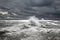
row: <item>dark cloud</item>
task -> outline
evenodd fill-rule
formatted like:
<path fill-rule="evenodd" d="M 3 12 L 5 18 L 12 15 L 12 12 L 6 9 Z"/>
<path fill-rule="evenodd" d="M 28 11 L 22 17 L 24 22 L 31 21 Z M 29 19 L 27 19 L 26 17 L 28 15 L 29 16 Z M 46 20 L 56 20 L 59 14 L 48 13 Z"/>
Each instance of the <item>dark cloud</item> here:
<path fill-rule="evenodd" d="M 53 0 L 30 0 L 30 5 L 35 6 L 47 6 L 52 4 L 53 2 Z M 29 5 L 29 4 L 28 3 L 28 5 Z"/>
<path fill-rule="evenodd" d="M 3 9 L 3 10 L 9 11 L 9 14 L 6 15 L 3 15 L 4 19 L 6 19 L 7 17 L 11 17 L 13 19 L 14 18 L 14 19 L 23 19 L 29 16 L 33 16 L 34 15 L 38 17 L 42 17 L 42 16 L 48 19 L 49 17 L 50 19 L 53 19 L 59 15 L 59 12 L 60 12 L 59 10 L 59 8 L 57 8 L 57 6 L 55 2 L 56 2 L 56 0 L 0 0 L 0 9 Z M 55 15 L 56 13 L 57 15 Z M 47 14 L 49 14 L 47 15 Z M 14 14 L 13 14 L 14 13 Z M 47 17 L 46 16 L 47 16 Z M 48 18 L 47 17 L 48 17 Z M 53 17 L 53 18 L 52 17 Z"/>

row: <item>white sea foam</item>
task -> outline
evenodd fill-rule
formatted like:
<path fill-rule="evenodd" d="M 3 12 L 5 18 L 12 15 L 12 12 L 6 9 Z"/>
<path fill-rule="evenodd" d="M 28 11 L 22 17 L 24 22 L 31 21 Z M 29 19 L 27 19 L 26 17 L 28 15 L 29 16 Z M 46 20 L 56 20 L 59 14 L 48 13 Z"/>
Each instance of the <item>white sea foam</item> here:
<path fill-rule="evenodd" d="M 54 22 L 52 22 L 52 20 L 46 20 L 42 18 L 40 21 L 37 17 L 33 16 L 32 17 L 29 17 L 29 19 L 28 20 L 21 20 L 21 21 L 20 20 L 17 21 L 18 23 L 16 23 L 16 21 L 13 21 L 10 24 L 12 23 L 11 27 L 10 26 L 9 27 L 4 27 L 5 30 L 9 30 L 9 31 L 12 31 L 13 30 L 13 31 L 18 31 L 22 29 L 25 29 L 25 28 L 38 27 L 40 28 L 40 27 L 50 27 L 51 26 L 51 27 L 60 26 L 60 24 L 54 23 Z M 8 21 L 5 21 L 8 22 Z M 10 21 L 9 22 L 10 22 Z M 22 22 L 21 21 L 22 21 Z M 20 22 L 21 22 L 21 23 Z M 48 25 L 48 26 L 47 26 Z M 54 25 L 54 26 L 53 26 Z"/>

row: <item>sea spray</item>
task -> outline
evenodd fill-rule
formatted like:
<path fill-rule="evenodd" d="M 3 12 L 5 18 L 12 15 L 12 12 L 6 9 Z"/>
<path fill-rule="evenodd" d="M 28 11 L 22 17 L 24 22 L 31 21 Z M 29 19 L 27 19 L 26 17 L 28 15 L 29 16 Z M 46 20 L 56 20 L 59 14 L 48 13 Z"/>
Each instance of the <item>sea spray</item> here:
<path fill-rule="evenodd" d="M 33 16 L 28 19 L 29 21 L 24 24 L 28 27 L 30 27 L 37 26 L 37 27 L 42 25 L 39 23 L 39 19 L 34 16 Z"/>

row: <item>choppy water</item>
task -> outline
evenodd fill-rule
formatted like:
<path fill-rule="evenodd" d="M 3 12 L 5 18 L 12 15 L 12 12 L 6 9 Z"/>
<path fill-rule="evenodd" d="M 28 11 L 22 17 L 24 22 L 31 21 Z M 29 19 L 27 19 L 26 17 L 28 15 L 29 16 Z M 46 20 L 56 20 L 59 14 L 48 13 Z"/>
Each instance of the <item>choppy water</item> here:
<path fill-rule="evenodd" d="M 39 19 L 33 16 L 34 17 L 31 17 L 27 20 L 0 20 L 0 27 L 19 27 L 24 24 L 24 25 L 29 27 L 30 25 L 30 27 L 34 26 L 38 26 L 49 27 L 54 28 L 52 27 L 58 26 L 56 27 L 57 29 L 60 25 L 60 21 L 56 20 L 47 20 L 43 19 L 39 20 Z"/>
<path fill-rule="evenodd" d="M 35 16 L 30 17 L 28 20 L 0 20 L 0 26 L 1 28 L 0 28 L 1 30 L 10 31 L 7 33 L 8 37 L 6 38 L 6 37 L 2 37 L 2 38 L 0 36 L 1 40 L 3 39 L 6 39 L 6 40 L 17 40 L 18 39 L 18 40 L 21 40 L 21 39 L 26 40 L 27 39 L 27 40 L 30 40 L 30 38 L 29 39 L 27 37 L 30 37 L 30 35 L 35 35 L 33 36 L 32 40 L 35 40 L 35 39 L 38 40 L 42 38 L 39 38 L 41 36 L 40 33 L 37 33 L 37 30 L 35 28 L 37 27 L 37 28 L 47 28 L 47 29 L 60 29 L 60 21 L 57 21 L 57 20 L 46 20 L 42 18 L 40 21 L 38 18 L 35 17 Z M 26 31 L 25 33 L 20 34 L 20 31 L 24 32 L 24 31 Z M 24 34 L 27 33 L 27 36 Z M 39 34 L 40 36 L 38 36 Z M 37 39 L 36 37 L 38 37 Z M 44 38 L 44 37 L 41 37 Z M 30 33 L 31 32 L 31 34 Z M 19 34 L 17 35 L 17 34 Z M 19 36 L 19 35 L 21 35 Z M 18 36 L 16 37 L 16 36 Z M 20 36 L 22 36 L 20 37 Z M 2 25 L 1 25 L 2 24 Z M 39 31 L 38 31 L 39 32 Z M 17 33 L 16 32 L 17 32 Z M 36 33 L 35 32 L 36 32 Z M 25 35 L 25 36 L 24 35 Z M 12 37 L 11 36 L 12 36 Z M 31 37 L 32 37 L 32 36 Z M 25 37 L 26 37 L 26 38 Z M 25 38 L 25 39 L 24 39 Z M 45 38 L 46 39 L 46 38 Z"/>

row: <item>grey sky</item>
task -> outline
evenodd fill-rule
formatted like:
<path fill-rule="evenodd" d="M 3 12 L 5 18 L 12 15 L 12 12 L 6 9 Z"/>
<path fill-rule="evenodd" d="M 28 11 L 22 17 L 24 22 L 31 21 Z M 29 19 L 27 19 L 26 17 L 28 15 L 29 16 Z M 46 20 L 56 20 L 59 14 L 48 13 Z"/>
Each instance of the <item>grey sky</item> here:
<path fill-rule="evenodd" d="M 57 6 L 60 6 L 55 4 L 60 4 L 56 1 L 58 0 L 0 0 L 0 9 L 2 9 L 10 12 L 10 13 L 6 15 L 2 15 L 5 20 L 7 17 L 12 17 L 14 19 L 24 19 L 29 16 L 33 16 L 34 15 L 40 18 L 40 17 L 43 18 L 41 17 L 48 19 L 55 19 L 55 17 L 58 18 L 60 17 L 60 13 L 59 15 L 60 11 L 59 12 L 60 8 Z M 15 13 L 17 15 L 12 14 Z"/>

